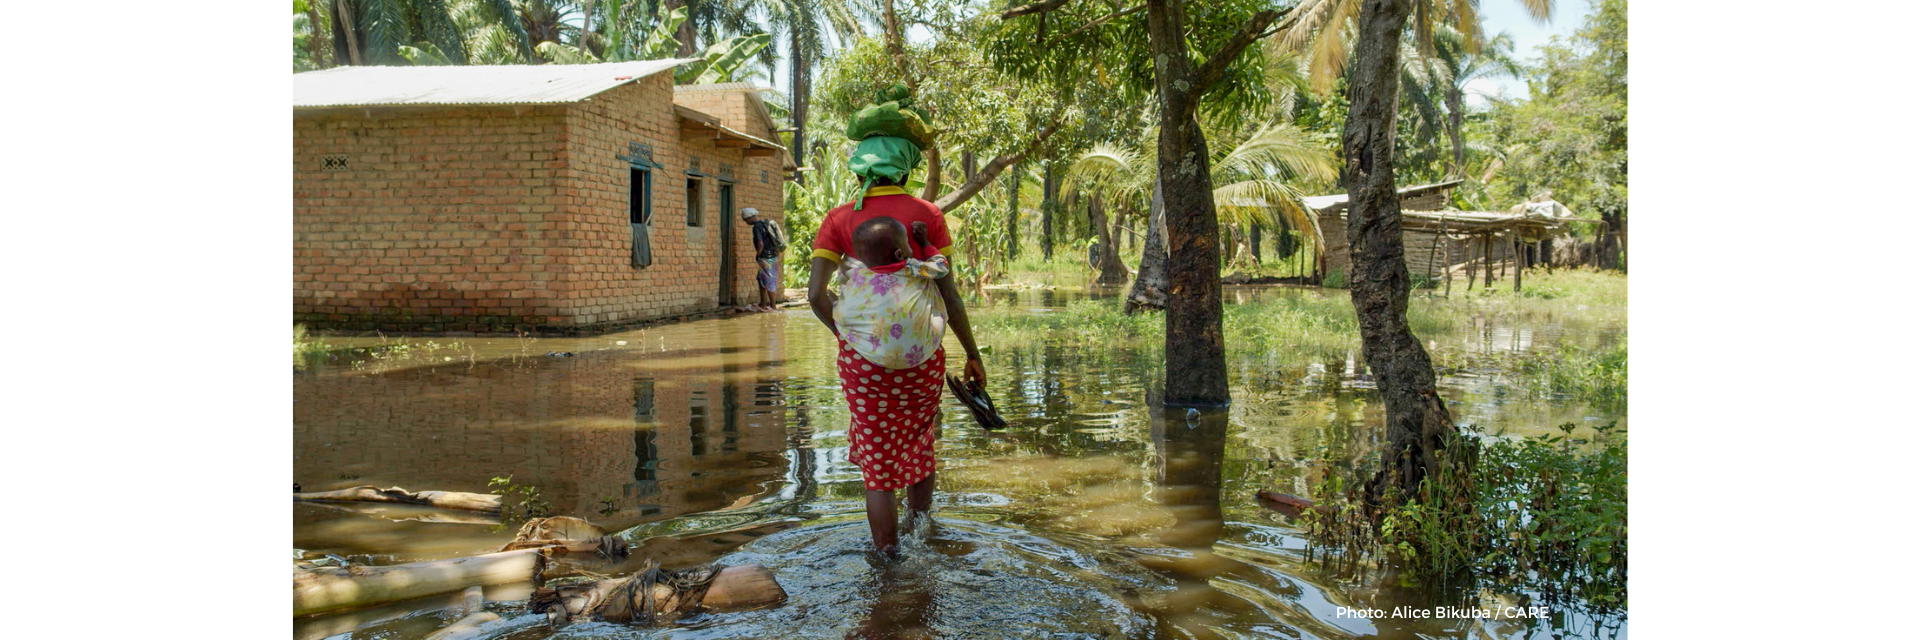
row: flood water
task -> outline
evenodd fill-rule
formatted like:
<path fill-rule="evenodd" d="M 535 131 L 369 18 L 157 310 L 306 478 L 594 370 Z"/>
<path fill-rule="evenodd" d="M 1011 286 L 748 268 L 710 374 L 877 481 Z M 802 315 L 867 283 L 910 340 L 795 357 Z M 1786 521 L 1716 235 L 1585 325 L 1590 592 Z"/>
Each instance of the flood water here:
<path fill-rule="evenodd" d="M 1595 620 L 1570 612 L 1549 619 L 1413 620 L 1341 617 L 1337 607 L 1434 606 L 1388 579 L 1334 579 L 1308 559 L 1301 530 L 1254 502 L 1258 488 L 1306 495 L 1309 480 L 1371 456 L 1380 412 L 1356 352 L 1312 362 L 1281 362 L 1272 354 L 1235 353 L 1230 362 L 1235 401 L 1229 411 L 1197 415 L 1156 409 L 1158 357 L 1149 345 L 990 338 L 989 390 L 1011 427 L 985 433 L 949 398 L 942 409 L 935 527 L 905 540 L 903 558 L 892 565 L 871 558 L 858 470 L 851 462 L 831 336 L 803 307 L 574 339 L 330 339 L 334 345 L 405 344 L 378 357 L 340 356 L 295 372 L 294 479 L 308 492 L 371 485 L 486 493 L 494 476 L 535 488 L 554 514 L 584 517 L 630 541 L 634 557 L 619 564 L 581 567 L 603 575 L 630 574 L 645 557 L 674 568 L 712 561 L 767 564 L 791 596 L 785 604 L 756 611 L 698 614 L 652 630 L 595 622 L 554 630 L 524 610 L 527 585 L 491 587 L 488 607 L 504 617 L 487 628 L 497 638 L 1400 638 L 1626 637 L 1624 619 Z M 492 552 L 514 533 L 485 518 L 431 509 L 294 503 L 295 553 L 344 555 L 378 565 Z M 1519 392 L 1497 376 L 1463 369 L 1441 378 L 1456 421 L 1516 433 L 1546 433 L 1559 424 L 1626 423 L 1623 409 Z M 1605 342 L 1624 333 L 1625 313 L 1521 318 L 1469 317 L 1453 331 L 1421 336 L 1435 347 L 1482 353 L 1539 349 L 1562 341 Z M 420 638 L 451 621 L 452 596 L 294 620 L 295 638 Z M 973 313 L 1055 313 L 1083 292 L 992 293 Z M 1324 293 L 1291 289 L 1229 288 L 1229 300 Z M 1488 594 L 1487 607 L 1515 604 L 1514 594 Z"/>

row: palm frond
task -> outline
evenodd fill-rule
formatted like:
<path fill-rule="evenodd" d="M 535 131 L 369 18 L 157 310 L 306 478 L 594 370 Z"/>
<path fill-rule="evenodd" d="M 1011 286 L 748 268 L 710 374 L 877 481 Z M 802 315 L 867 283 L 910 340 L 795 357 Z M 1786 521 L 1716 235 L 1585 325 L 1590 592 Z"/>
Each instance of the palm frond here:
<path fill-rule="evenodd" d="M 599 58 L 588 52 L 584 52 L 575 47 L 554 42 L 546 41 L 538 44 L 535 49 L 539 55 L 555 64 L 588 64 L 602 62 Z"/>
<path fill-rule="evenodd" d="M 444 0 L 413 0 L 411 8 L 420 32 L 413 35 L 423 41 L 433 44 L 447 62 L 438 64 L 465 64 L 468 58 L 462 31 L 455 23 Z"/>
<path fill-rule="evenodd" d="M 533 56 L 533 44 L 528 33 L 518 17 L 511 0 L 480 0 L 477 5 L 486 8 L 490 20 L 500 25 L 511 38 L 513 43 L 523 57 L 530 60 Z"/>
<path fill-rule="evenodd" d="M 1215 207 L 1227 222 L 1243 225 L 1282 226 L 1300 231 L 1312 241 L 1317 251 L 1326 245 L 1315 215 L 1301 203 L 1302 194 L 1292 187 L 1279 181 L 1263 179 L 1249 179 L 1219 186 L 1214 189 Z"/>
<path fill-rule="evenodd" d="M 1555 7 L 1555 0 L 1520 0 L 1520 2 L 1534 20 L 1539 23 L 1544 24 L 1551 18 Z"/>
<path fill-rule="evenodd" d="M 398 48 L 399 54 L 415 66 L 440 66 L 458 64 L 452 60 L 433 43 L 429 42 L 420 42 L 418 47 L 403 45 Z"/>
<path fill-rule="evenodd" d="M 1296 178 L 1315 182 L 1332 181 L 1336 177 L 1333 153 L 1303 131 L 1289 124 L 1279 124 L 1263 128 L 1212 163 L 1217 182 L 1237 177 Z"/>
<path fill-rule="evenodd" d="M 1344 72 L 1350 53 L 1346 38 L 1351 20 L 1357 13 L 1359 5 L 1358 1 L 1346 1 L 1340 3 L 1333 11 L 1314 43 L 1308 66 L 1308 75 L 1316 91 L 1323 94 L 1330 92 L 1336 79 Z"/>
<path fill-rule="evenodd" d="M 705 65 L 693 84 L 713 84 L 733 81 L 735 75 L 753 55 L 767 46 L 771 37 L 763 32 L 746 36 L 738 36 L 716 43 L 708 48 L 703 54 Z"/>
<path fill-rule="evenodd" d="M 401 0 L 362 0 L 357 8 L 360 29 L 365 35 L 362 47 L 365 58 L 369 64 L 382 65 L 406 65 L 410 62 L 400 54 L 399 47 L 407 44 L 413 39 L 408 24 L 406 6 Z"/>

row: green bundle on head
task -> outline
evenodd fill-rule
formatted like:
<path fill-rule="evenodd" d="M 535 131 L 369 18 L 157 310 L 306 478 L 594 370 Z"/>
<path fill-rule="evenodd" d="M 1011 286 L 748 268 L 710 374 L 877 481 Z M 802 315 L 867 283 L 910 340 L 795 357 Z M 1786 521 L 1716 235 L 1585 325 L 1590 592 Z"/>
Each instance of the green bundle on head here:
<path fill-rule="evenodd" d="M 850 120 L 846 132 L 848 138 L 857 142 L 876 136 L 887 136 L 904 138 L 923 149 L 928 148 L 933 143 L 933 135 L 928 126 L 931 117 L 923 110 L 913 105 L 910 91 L 904 86 L 895 84 L 876 93 L 874 103 L 856 112 Z"/>
<path fill-rule="evenodd" d="M 849 138 L 859 143 L 848 161 L 848 167 L 853 173 L 866 179 L 861 195 L 856 198 L 854 209 L 859 211 L 863 204 L 865 187 L 870 186 L 874 179 L 880 177 L 903 182 L 908 172 L 918 165 L 923 150 L 932 144 L 933 135 L 928 126 L 929 116 L 923 109 L 913 106 L 909 88 L 896 84 L 876 92 L 875 103 L 856 112 L 850 120 L 846 133 Z"/>

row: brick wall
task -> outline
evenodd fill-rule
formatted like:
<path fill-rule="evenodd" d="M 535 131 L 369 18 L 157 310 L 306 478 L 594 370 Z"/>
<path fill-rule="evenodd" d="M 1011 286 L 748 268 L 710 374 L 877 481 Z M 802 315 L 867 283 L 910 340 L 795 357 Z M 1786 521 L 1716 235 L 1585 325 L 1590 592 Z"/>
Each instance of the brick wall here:
<path fill-rule="evenodd" d="M 735 304 L 756 300 L 751 229 L 738 219 L 737 209 L 750 206 L 777 223 L 782 211 L 781 174 L 777 156 L 747 158 L 740 150 L 717 148 L 710 139 L 681 135 L 678 118 L 669 106 L 674 96 L 671 78 L 663 73 L 607 92 L 570 108 L 567 121 L 568 195 L 563 205 L 567 215 L 560 234 L 568 241 L 566 286 L 572 323 L 577 326 L 607 325 L 718 308 L 723 233 L 733 253 L 733 273 L 728 285 Z M 651 145 L 654 161 L 665 166 L 653 170 L 652 265 L 638 269 L 630 266 L 631 234 L 628 222 L 629 163 L 618 156 L 626 155 L 629 142 Z M 703 207 L 700 227 L 686 224 L 686 183 L 691 169 L 700 173 Z M 724 214 L 719 211 L 722 168 L 734 175 L 734 209 Z"/>
<path fill-rule="evenodd" d="M 562 267 L 545 231 L 559 212 L 553 201 L 560 191 L 561 141 L 555 138 L 565 115 L 561 109 L 466 108 L 462 109 L 346 110 L 296 115 L 294 126 L 294 308 L 296 321 L 316 326 L 355 330 L 484 331 L 551 323 L 560 319 L 559 284 Z M 344 170 L 325 164 L 344 160 Z"/>
<path fill-rule="evenodd" d="M 751 231 L 736 215 L 740 207 L 753 207 L 776 223 L 782 216 L 781 156 L 746 157 L 740 149 L 717 148 L 708 137 L 681 135 L 670 74 L 661 73 L 611 90 L 579 103 L 554 107 L 339 110 L 295 114 L 294 193 L 294 302 L 296 321 L 326 329 L 436 332 L 589 331 L 721 307 L 721 251 L 732 251 L 732 275 L 724 286 L 736 305 L 757 299 Z M 657 167 L 653 175 L 652 266 L 631 267 L 631 232 L 628 223 L 629 163 L 623 158 L 631 141 L 651 146 Z M 727 126 L 771 140 L 774 133 L 749 110 L 757 94 L 736 90 L 694 92 L 713 101 Z M 700 226 L 687 225 L 685 188 L 690 166 L 700 173 L 704 204 Z M 719 211 L 723 170 L 734 178 L 734 211 Z M 327 163 L 343 159 L 344 171 Z"/>

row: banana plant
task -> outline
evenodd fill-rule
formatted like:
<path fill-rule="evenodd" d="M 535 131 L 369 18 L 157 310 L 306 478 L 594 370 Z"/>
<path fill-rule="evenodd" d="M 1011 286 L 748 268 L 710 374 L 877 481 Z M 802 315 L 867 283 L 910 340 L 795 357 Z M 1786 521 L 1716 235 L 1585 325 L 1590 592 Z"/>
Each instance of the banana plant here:
<path fill-rule="evenodd" d="M 769 44 L 771 36 L 765 33 L 733 37 L 713 44 L 701 54 L 703 61 L 690 64 L 676 73 L 676 79 L 683 82 L 691 79 L 691 84 L 709 84 L 730 82 L 735 79 L 735 74 L 757 53 Z"/>

